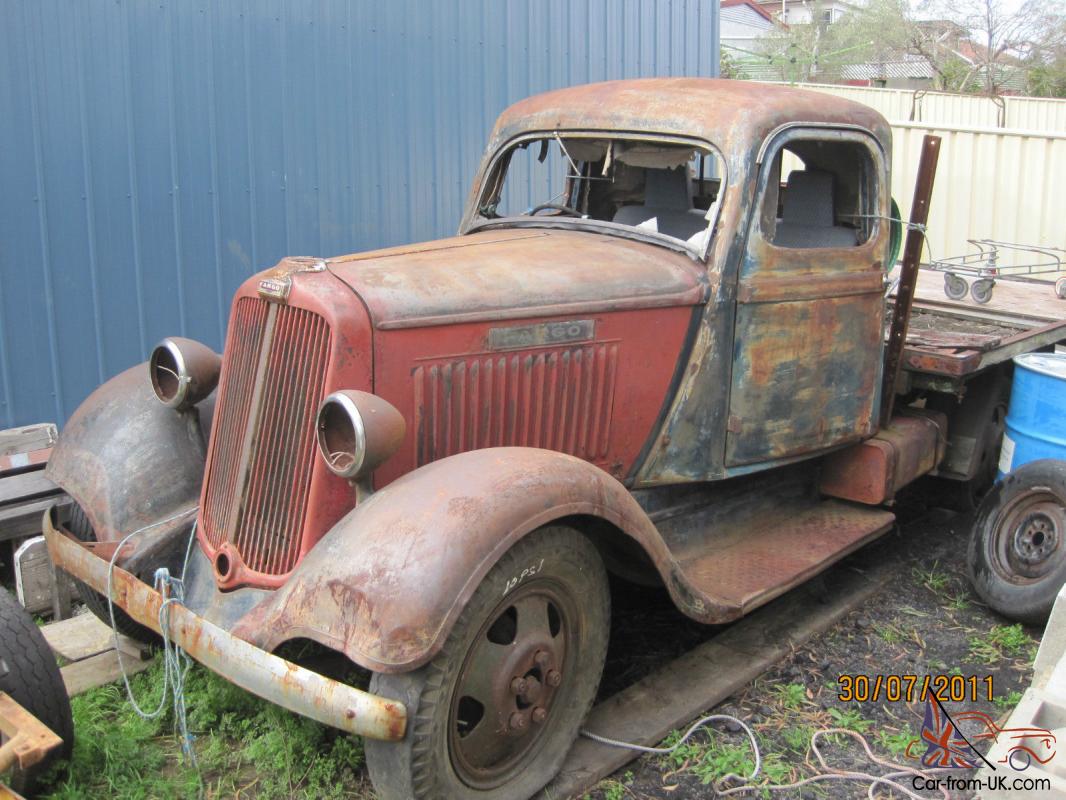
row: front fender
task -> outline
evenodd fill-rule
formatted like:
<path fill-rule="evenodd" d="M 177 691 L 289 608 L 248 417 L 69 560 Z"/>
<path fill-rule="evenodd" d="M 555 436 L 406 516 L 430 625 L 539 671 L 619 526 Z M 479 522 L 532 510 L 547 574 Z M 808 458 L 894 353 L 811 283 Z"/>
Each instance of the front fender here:
<path fill-rule="evenodd" d="M 204 469 L 206 449 L 201 419 L 208 424 L 214 398 L 203 401 L 197 408 L 179 412 L 161 405 L 152 390 L 145 363 L 129 369 L 101 385 L 80 406 L 65 425 L 50 458 L 45 474 L 83 507 L 100 541 L 113 541 L 129 533 L 195 507 L 198 500 Z"/>
<path fill-rule="evenodd" d="M 674 592 L 675 563 L 651 521 L 621 483 L 595 466 L 562 453 L 529 448 L 508 447 L 470 451 L 434 462 L 394 481 L 344 517 L 301 562 L 284 586 L 238 622 L 232 633 L 269 650 L 292 638 L 307 638 L 341 651 L 361 666 L 380 672 L 400 672 L 420 667 L 438 652 L 457 617 L 489 569 L 520 537 L 549 522 L 578 514 L 604 519 L 642 546 Z"/>

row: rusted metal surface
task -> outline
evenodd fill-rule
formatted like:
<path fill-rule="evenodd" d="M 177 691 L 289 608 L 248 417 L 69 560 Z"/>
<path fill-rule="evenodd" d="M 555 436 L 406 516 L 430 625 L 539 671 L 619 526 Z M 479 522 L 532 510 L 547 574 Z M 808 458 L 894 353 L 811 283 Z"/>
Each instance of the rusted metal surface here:
<path fill-rule="evenodd" d="M 927 412 L 920 415 L 896 416 L 872 438 L 852 447 L 827 456 L 822 465 L 820 492 L 830 496 L 878 506 L 891 500 L 899 489 L 921 476 L 932 472 L 943 458 L 947 440 L 947 417 L 938 412 Z"/>
<path fill-rule="evenodd" d="M 886 119 L 868 106 L 814 92 L 742 81 L 692 78 L 658 78 L 653 79 L 605 82 L 563 89 L 534 96 L 514 104 L 502 114 L 492 132 L 481 174 L 494 153 L 510 139 L 530 131 L 598 130 L 655 134 L 673 134 L 701 139 L 720 148 L 728 164 L 742 165 L 750 156 L 752 160 L 767 137 L 782 125 L 798 123 L 829 124 L 850 124 L 873 132 L 882 142 L 891 140 Z M 474 198 L 480 195 L 480 184 L 475 183 L 463 222 L 463 229 L 475 218 Z M 742 181 L 746 169 L 736 174 Z"/>
<path fill-rule="evenodd" d="M 526 769 L 552 728 L 548 718 L 560 703 L 557 692 L 568 672 L 573 681 L 581 632 L 577 621 L 580 615 L 575 597 L 558 591 L 551 581 L 532 579 L 508 594 L 492 612 L 478 634 L 458 677 L 449 726 L 449 747 L 453 766 L 467 784 L 486 790 L 501 785 Z"/>
<path fill-rule="evenodd" d="M 296 665 L 237 638 L 200 617 L 181 604 L 172 604 L 170 608 L 170 638 L 193 658 L 216 673 L 256 695 L 287 709 L 347 732 L 384 740 L 397 740 L 403 737 L 406 725 L 406 712 L 402 704 L 364 692 Z M 54 563 L 100 592 L 106 592 L 108 584 L 108 563 L 82 547 L 70 534 L 55 526 L 49 512 L 43 519 L 44 534 Z M 132 618 L 159 633 L 159 613 L 163 600 L 159 593 L 123 569 L 116 567 L 112 575 L 113 598 Z"/>
<path fill-rule="evenodd" d="M 703 548 L 694 549 L 681 565 L 692 585 L 714 588 L 732 609 L 731 615 L 714 620 L 724 622 L 738 618 L 801 583 L 890 529 L 895 518 L 892 513 L 879 508 L 856 506 L 833 500 L 812 503 L 781 501 L 775 498 L 775 505 L 761 508 L 751 515 L 738 515 L 707 538 Z"/>
<path fill-rule="evenodd" d="M 314 432 L 315 416 L 323 391 L 330 350 L 330 332 L 326 321 L 315 312 L 243 297 L 235 309 L 232 346 L 227 357 L 227 381 L 219 392 L 220 425 L 214 438 L 202 496 L 201 529 L 215 556 L 220 588 L 230 588 L 258 577 L 284 575 L 292 569 L 301 553 L 312 473 L 318 457 Z"/>
<path fill-rule="evenodd" d="M 366 304 L 376 327 L 389 329 L 590 313 L 639 308 L 694 305 L 704 300 L 706 279 L 702 269 L 685 256 L 654 245 L 574 231 L 524 230 L 483 232 L 435 242 L 326 260 L 328 269 L 355 290 Z"/>
<path fill-rule="evenodd" d="M 416 465 L 422 465 L 443 457 L 479 447 L 518 444 L 555 450 L 603 464 L 609 452 L 620 348 L 617 342 L 565 348 L 544 348 L 531 351 L 420 363 L 413 371 L 415 401 Z M 499 386 L 503 386 L 504 402 L 498 402 Z"/>
<path fill-rule="evenodd" d="M 680 306 L 622 310 L 593 315 L 473 322 L 435 328 L 432 335 L 417 329 L 380 331 L 374 336 L 375 393 L 392 403 L 409 422 L 402 448 L 374 474 L 374 487 L 383 487 L 421 465 L 452 454 L 483 447 L 510 446 L 543 447 L 581 456 L 621 480 L 640 462 L 642 449 L 656 430 L 660 414 L 672 395 L 672 382 L 692 331 L 691 322 L 699 307 Z M 516 333 L 502 340 L 500 332 L 519 330 L 535 338 L 538 330 L 561 330 L 564 336 L 570 324 L 587 320 L 593 324 L 571 335 L 591 338 L 569 344 L 538 344 L 495 350 L 501 343 L 518 344 Z"/>
<path fill-rule="evenodd" d="M 164 406 L 153 392 L 146 364 L 125 371 L 98 388 L 66 423 L 44 473 L 84 507 L 99 541 L 113 541 L 128 532 L 161 521 L 195 504 L 200 491 L 206 450 L 198 410 L 178 411 Z"/>
<path fill-rule="evenodd" d="M 314 430 L 317 407 L 328 394 L 342 389 L 371 390 L 371 328 L 364 305 L 315 258 L 286 258 L 271 270 L 248 279 L 235 296 L 218 394 L 219 421 L 210 438 L 207 475 L 202 487 L 199 541 L 215 567 L 218 586 L 226 590 L 245 585 L 273 588 L 282 584 L 297 562 L 354 503 L 354 492 L 345 480 L 332 473 L 318 455 Z"/>
<path fill-rule="evenodd" d="M 327 534 L 302 561 L 285 585 L 236 624 L 234 634 L 269 649 L 294 636 L 308 638 L 345 653 L 355 662 L 375 671 L 396 672 L 417 668 L 437 653 L 453 623 L 489 568 L 523 535 L 549 522 L 577 515 L 610 523 L 608 536 L 634 540 L 650 557 L 678 606 L 695 618 L 707 620 L 732 613 L 714 595 L 714 586 L 705 592 L 688 584 L 653 524 L 623 485 L 592 465 L 564 454 L 538 449 L 509 447 L 478 450 L 443 459 L 406 475 L 373 495 Z"/>
<path fill-rule="evenodd" d="M 941 142 L 940 137 L 928 135 L 924 137 L 911 209 L 910 221 L 903 253 L 902 264 L 885 358 L 882 382 L 880 419 L 882 425 L 886 425 L 892 416 L 896 395 L 896 386 L 902 366 L 903 352 L 906 343 L 908 327 L 918 276 L 918 271 L 925 239 L 924 230 L 928 218 Z"/>
<path fill-rule="evenodd" d="M 938 340 L 928 339 L 925 333 L 916 341 L 908 341 L 903 351 L 903 368 L 915 372 L 954 378 L 967 377 L 995 365 L 1008 361 L 1016 355 L 1041 349 L 1066 340 L 1066 320 L 1021 329 L 1013 334 L 971 339 L 953 339 L 954 334 L 946 334 Z"/>
<path fill-rule="evenodd" d="M 50 729 L 19 704 L 7 693 L 0 691 L 0 732 L 7 738 L 0 747 L 0 775 L 14 766 L 24 770 L 40 762 L 49 752 L 62 744 L 62 739 Z"/>

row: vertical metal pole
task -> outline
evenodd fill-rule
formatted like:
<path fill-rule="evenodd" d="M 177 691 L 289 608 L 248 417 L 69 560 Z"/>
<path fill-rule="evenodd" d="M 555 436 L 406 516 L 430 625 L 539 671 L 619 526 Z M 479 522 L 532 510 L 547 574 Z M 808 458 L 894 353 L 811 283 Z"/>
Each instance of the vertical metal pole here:
<path fill-rule="evenodd" d="M 917 280 L 920 260 L 924 242 L 924 229 L 927 222 L 941 142 L 941 137 L 926 135 L 923 141 L 903 258 L 885 359 L 882 388 L 880 422 L 882 427 L 888 424 L 891 417 L 895 399 L 895 389 L 902 364 L 902 357 Z"/>

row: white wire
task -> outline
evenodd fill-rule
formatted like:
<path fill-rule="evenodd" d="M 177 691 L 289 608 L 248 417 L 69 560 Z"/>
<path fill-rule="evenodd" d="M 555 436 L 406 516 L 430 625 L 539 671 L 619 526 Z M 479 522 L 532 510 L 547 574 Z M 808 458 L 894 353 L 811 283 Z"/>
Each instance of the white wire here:
<path fill-rule="evenodd" d="M 109 562 L 107 581 L 107 598 L 116 654 L 128 701 L 139 717 L 150 720 L 159 717 L 166 705 L 169 690 L 172 700 L 175 730 L 179 733 L 183 752 L 197 772 L 200 781 L 199 794 L 203 796 L 204 786 L 193 744 L 194 739 L 188 730 L 184 688 L 186 677 L 193 661 L 183 649 L 172 641 L 170 635 L 170 606 L 176 603 L 181 604 L 184 600 L 184 580 L 196 532 L 195 520 L 191 528 L 182 567 L 182 578 L 173 578 L 166 567 L 159 567 L 154 574 L 154 587 L 164 598 L 158 613 L 158 621 L 164 648 L 164 667 L 163 684 L 158 706 L 150 711 L 144 710 L 136 701 L 122 657 L 113 601 L 113 573 L 119 553 L 128 541 L 139 534 L 190 514 L 196 508 L 190 508 L 165 519 L 131 532 L 120 541 Z"/>
<path fill-rule="evenodd" d="M 873 753 L 866 739 L 855 731 L 840 728 L 819 730 L 813 733 L 810 740 L 810 746 L 824 772 L 787 784 L 754 783 L 761 770 L 762 758 L 757 739 L 749 726 L 742 720 L 731 715 L 718 714 L 706 716 L 692 724 L 676 743 L 667 747 L 650 747 L 602 736 L 583 729 L 580 735 L 605 745 L 627 749 L 642 753 L 662 755 L 674 752 L 702 727 L 713 722 L 731 722 L 741 727 L 749 740 L 754 761 L 754 767 L 750 775 L 745 777 L 730 773 L 718 779 L 714 788 L 719 796 L 728 796 L 750 792 L 793 790 L 802 786 L 825 781 L 855 781 L 869 784 L 867 796 L 873 800 L 875 788 L 881 786 L 915 800 L 928 800 L 896 780 L 906 776 L 928 776 L 958 771 L 950 768 L 921 769 L 913 768 L 880 758 Z M 880 776 L 857 771 L 837 769 L 829 766 L 819 746 L 819 738 L 832 735 L 845 735 L 859 742 L 870 760 L 879 765 L 895 769 Z M 945 800 L 951 800 L 947 789 L 938 787 Z M 726 786 L 740 780 L 740 785 Z"/>

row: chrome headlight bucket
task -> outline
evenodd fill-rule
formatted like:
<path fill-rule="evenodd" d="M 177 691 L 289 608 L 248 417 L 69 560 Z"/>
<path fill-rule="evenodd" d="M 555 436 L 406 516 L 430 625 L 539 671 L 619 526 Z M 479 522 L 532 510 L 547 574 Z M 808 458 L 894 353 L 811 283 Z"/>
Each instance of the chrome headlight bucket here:
<path fill-rule="evenodd" d="M 385 400 L 370 393 L 352 390 L 333 392 L 320 405 L 316 422 L 317 440 L 320 452 L 328 468 L 337 475 L 350 481 L 355 481 L 367 476 L 397 451 L 403 440 L 406 429 L 405 421 L 399 411 Z"/>
<path fill-rule="evenodd" d="M 221 357 L 205 345 L 186 338 L 173 337 L 162 340 L 153 350 L 148 364 L 151 383 L 156 396 L 165 406 L 177 409 L 193 406 L 211 394 L 217 385 L 221 366 Z"/>

